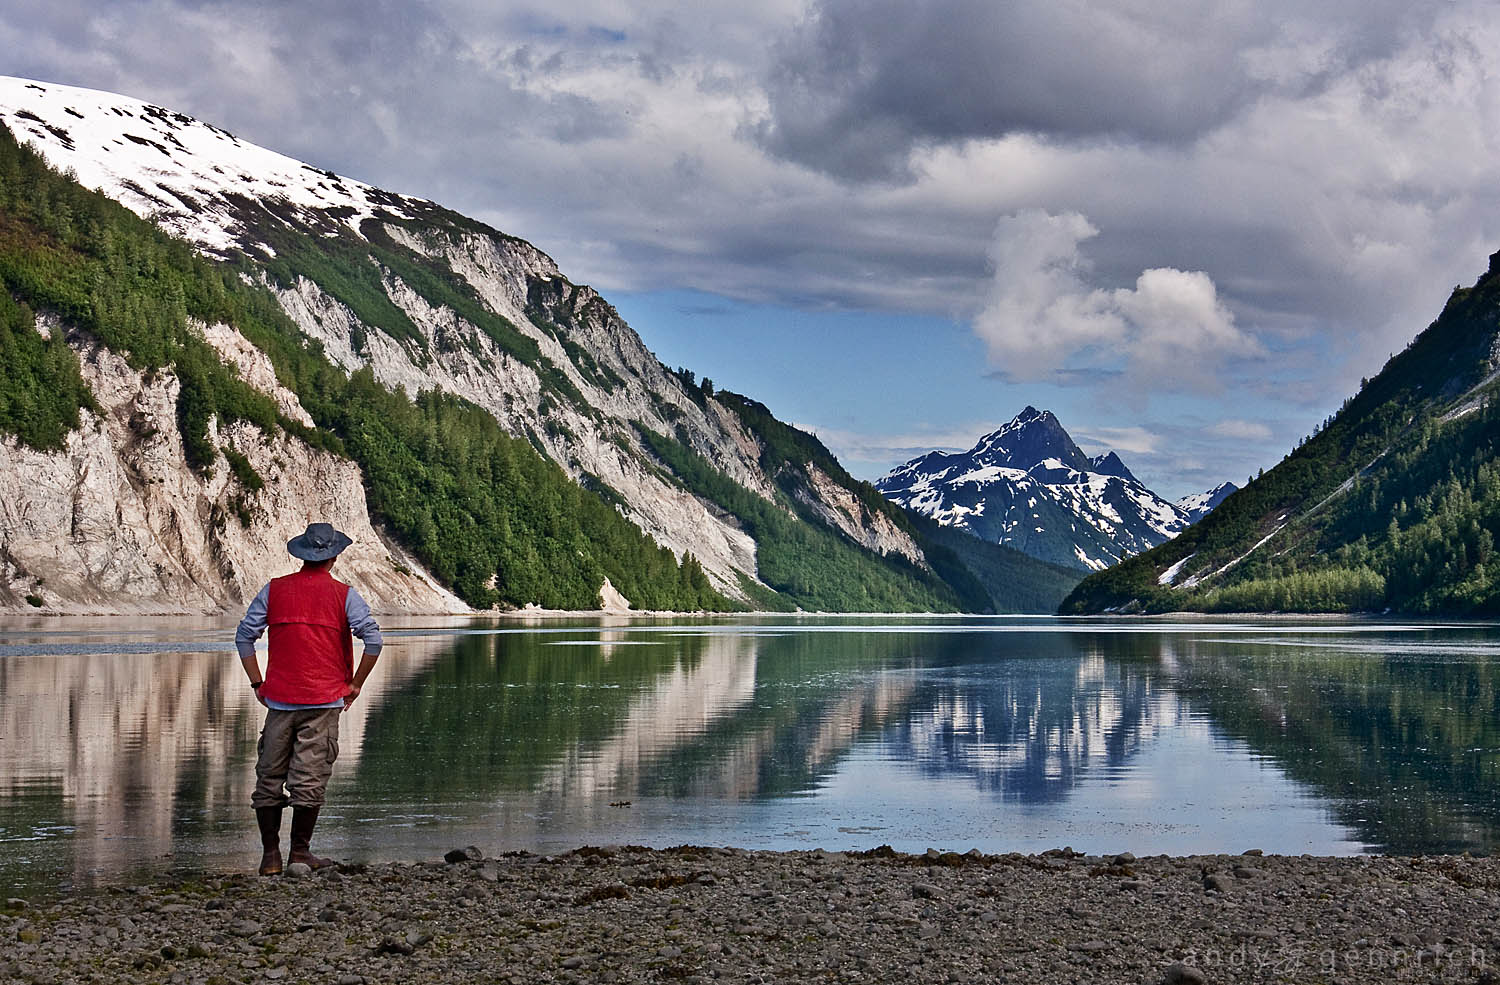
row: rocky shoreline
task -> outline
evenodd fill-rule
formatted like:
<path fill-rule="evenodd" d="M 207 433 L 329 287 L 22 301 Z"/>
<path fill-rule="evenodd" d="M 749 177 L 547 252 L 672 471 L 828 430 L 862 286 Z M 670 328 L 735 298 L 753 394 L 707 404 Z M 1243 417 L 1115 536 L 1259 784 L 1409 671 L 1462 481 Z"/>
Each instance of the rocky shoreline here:
<path fill-rule="evenodd" d="M 305 870 L 268 878 L 239 873 L 108 889 L 48 902 L 7 901 L 0 920 L 0 981 L 217 983 L 310 982 L 349 985 L 394 982 L 1020 982 L 1500 982 L 1500 859 L 1461 856 L 1335 858 L 1246 855 L 1177 857 L 1085 856 L 1063 848 L 1039 855 L 1018 854 L 762 852 L 686 846 L 662 851 L 635 847 L 585 848 L 551 857 L 518 852 L 488 859 L 476 848 L 452 851 L 444 860 Z"/>

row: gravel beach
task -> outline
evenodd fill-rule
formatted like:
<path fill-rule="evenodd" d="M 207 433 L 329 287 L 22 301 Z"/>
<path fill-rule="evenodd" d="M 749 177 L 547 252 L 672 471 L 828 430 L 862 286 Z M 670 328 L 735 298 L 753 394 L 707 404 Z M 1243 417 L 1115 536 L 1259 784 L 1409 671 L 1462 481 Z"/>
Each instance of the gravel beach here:
<path fill-rule="evenodd" d="M 554 857 L 515 853 L 489 859 L 472 847 L 429 862 L 293 870 L 278 878 L 233 874 L 115 888 L 48 901 L 7 900 L 0 921 L 0 981 L 217 983 L 277 981 L 360 985 L 389 982 L 1082 982 L 1087 983 L 1500 981 L 1500 859 L 1460 857 L 1296 857 L 1245 855 L 1177 857 L 1084 856 L 1063 848 L 1039 855 L 778 852 L 686 847 L 663 849 L 584 848 Z"/>

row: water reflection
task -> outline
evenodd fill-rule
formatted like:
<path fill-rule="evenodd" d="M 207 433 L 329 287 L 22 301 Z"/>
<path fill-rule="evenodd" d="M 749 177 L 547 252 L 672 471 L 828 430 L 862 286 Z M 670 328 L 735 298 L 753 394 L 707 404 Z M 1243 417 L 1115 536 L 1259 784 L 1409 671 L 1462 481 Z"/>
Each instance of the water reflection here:
<path fill-rule="evenodd" d="M 983 831 L 987 851 L 1124 835 L 1136 847 L 1188 851 L 1249 839 L 1269 850 L 1486 851 L 1496 834 L 1500 707 L 1494 668 L 1500 645 L 1493 627 L 1165 626 L 984 621 L 883 623 L 801 619 L 754 624 L 611 620 L 523 629 L 476 622 L 398 627 L 377 676 L 341 727 L 342 757 L 329 795 L 328 846 L 346 857 L 420 856 L 468 839 L 495 848 L 619 841 L 726 841 L 783 848 L 832 833 L 847 847 L 897 838 L 947 844 Z M 119 879 L 139 868 L 236 864 L 250 835 L 247 808 L 260 712 L 218 625 L 50 623 L 0 633 L 0 882 L 77 885 Z"/>
<path fill-rule="evenodd" d="M 1087 774 L 1110 775 L 1123 769 L 1140 748 L 1144 736 L 1161 718 L 1174 718 L 1179 709 L 1170 694 L 1158 695 L 1152 677 L 1131 664 L 1105 660 L 1098 650 L 1072 637 L 1040 637 L 1029 645 L 1029 658 L 998 675 L 987 665 L 923 689 L 919 709 L 895 726 L 890 739 L 897 757 L 933 773 L 960 773 L 971 777 L 983 789 L 1013 803 L 1059 803 Z"/>
<path fill-rule="evenodd" d="M 1366 639 L 1338 648 L 1277 639 L 1189 639 L 1180 644 L 1185 654 L 1173 683 L 1184 699 L 1202 707 L 1218 729 L 1274 760 L 1290 777 L 1317 790 L 1339 822 L 1353 829 L 1364 843 L 1380 851 L 1408 854 L 1491 850 L 1500 818 L 1500 708 L 1495 659 L 1500 653 L 1491 630 L 1448 630 Z"/>
<path fill-rule="evenodd" d="M 81 633 L 60 632 L 54 619 L 46 627 L 0 632 L 0 881 L 87 885 L 199 855 L 201 838 L 242 823 L 253 784 L 254 747 L 263 715 L 221 627 L 199 630 L 190 622 L 143 623 L 113 632 L 91 629 Z M 443 648 L 438 640 L 403 647 L 404 654 L 383 667 L 397 683 L 421 673 Z M 370 705 L 355 705 L 341 724 L 344 766 L 359 759 Z"/>

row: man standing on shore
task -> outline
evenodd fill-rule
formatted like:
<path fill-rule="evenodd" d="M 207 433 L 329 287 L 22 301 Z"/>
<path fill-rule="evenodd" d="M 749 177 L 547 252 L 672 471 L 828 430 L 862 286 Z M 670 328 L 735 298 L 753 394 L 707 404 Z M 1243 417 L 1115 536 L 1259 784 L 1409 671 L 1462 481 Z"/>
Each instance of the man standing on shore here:
<path fill-rule="evenodd" d="M 327 523 L 311 523 L 303 534 L 288 541 L 288 553 L 304 562 L 300 571 L 271 580 L 252 600 L 234 638 L 242 664 L 260 703 L 268 709 L 258 746 L 257 781 L 252 800 L 264 848 L 259 874 L 278 875 L 283 869 L 279 838 L 282 812 L 289 803 L 292 808 L 291 843 L 287 864 L 304 863 L 315 869 L 334 863 L 311 853 L 310 842 L 337 754 L 339 714 L 356 700 L 382 649 L 382 637 L 368 605 L 354 588 L 333 578 L 329 571 L 335 559 L 353 540 Z M 261 676 L 254 643 L 269 627 L 268 650 L 265 677 Z M 357 671 L 354 666 L 351 633 L 364 641 L 363 654 Z"/>

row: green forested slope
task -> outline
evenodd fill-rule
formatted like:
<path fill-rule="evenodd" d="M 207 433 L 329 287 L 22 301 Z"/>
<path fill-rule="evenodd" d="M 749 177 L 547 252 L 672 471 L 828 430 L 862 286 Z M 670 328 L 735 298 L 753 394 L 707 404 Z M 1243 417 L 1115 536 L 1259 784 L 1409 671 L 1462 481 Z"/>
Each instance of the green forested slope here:
<path fill-rule="evenodd" d="M 405 225 L 416 235 L 444 235 L 464 230 L 501 234 L 437 207 L 402 199 L 407 218 L 382 214 L 355 235 L 336 217 L 246 198 L 234 207 L 253 246 L 229 262 L 209 260 L 110 199 L 57 173 L 0 126 L 0 429 L 39 449 L 57 449 L 92 400 L 72 348 L 37 331 L 33 313 L 54 315 L 67 330 L 80 330 L 145 372 L 170 372 L 180 380 L 179 426 L 189 467 L 203 473 L 226 468 L 238 487 L 234 508 L 241 522 L 253 522 L 255 497 L 266 484 L 245 458 L 210 441 L 210 422 L 249 421 L 269 434 L 283 430 L 360 464 L 371 513 L 445 584 L 475 607 L 535 603 L 556 608 L 592 608 L 604 577 L 638 607 L 662 609 L 732 608 L 690 555 L 679 561 L 623 517 L 615 491 L 587 474 L 577 484 L 523 435 L 509 435 L 488 412 L 451 395 L 392 392 L 365 370 L 348 375 L 299 330 L 259 282 L 264 276 L 287 287 L 305 276 L 359 317 L 352 345 L 362 349 L 361 332 L 383 332 L 405 348 L 418 366 L 435 357 L 428 339 L 387 295 L 382 276 L 394 275 L 432 304 L 453 310 L 538 375 L 547 401 L 566 403 L 593 417 L 599 413 L 529 337 L 487 308 L 463 276 L 392 238 L 386 224 Z M 1026 573 L 971 551 L 955 552 L 913 528 L 905 513 L 850 476 L 815 438 L 781 423 L 753 399 L 719 394 L 761 444 L 763 466 L 780 491 L 775 505 L 750 493 L 701 460 L 656 448 L 673 479 L 737 518 L 758 540 L 758 576 L 774 589 L 746 581 L 742 587 L 757 607 L 835 610 L 1014 610 L 1035 604 Z M 862 548 L 805 505 L 809 462 L 852 491 L 864 507 L 912 534 L 931 562 L 931 570 Z M 315 423 L 311 429 L 281 415 L 269 397 L 246 384 L 192 328 L 193 321 L 230 324 L 271 358 L 280 382 L 295 393 Z M 558 341 L 583 376 L 608 391 L 621 382 L 570 337 L 563 303 L 537 296 L 527 314 Z M 688 395 L 703 402 L 716 395 L 689 380 Z"/>
<path fill-rule="evenodd" d="M 1455 290 L 1440 317 L 1360 389 L 1323 427 L 1280 462 L 1171 542 L 1085 579 L 1063 604 L 1062 612 L 1203 610 L 1208 611 L 1391 611 L 1424 614 L 1494 614 L 1500 611 L 1500 575 L 1492 552 L 1500 521 L 1500 407 L 1495 406 L 1496 370 L 1500 365 L 1500 257 L 1472 288 Z M 1181 561 L 1172 588 L 1158 583 L 1159 576 Z"/>
<path fill-rule="evenodd" d="M 215 467 L 219 453 L 207 439 L 209 419 L 249 420 L 268 432 L 289 428 L 307 441 L 356 460 L 364 472 L 371 511 L 455 592 L 475 607 L 532 602 L 559 608 L 595 608 L 604 575 L 637 606 L 674 609 L 729 608 L 690 555 L 679 563 L 596 494 L 582 488 L 523 440 L 511 437 L 488 414 L 458 399 L 431 393 L 412 399 L 377 384 L 367 371 L 348 377 L 305 340 L 266 291 L 246 284 L 233 267 L 204 259 L 116 203 L 58 174 L 0 128 L 0 425 L 37 449 L 55 448 L 91 401 L 72 351 L 56 339 L 47 343 L 32 329 L 32 311 L 50 311 L 128 358 L 137 369 L 173 371 L 182 383 L 178 419 L 190 466 L 204 470 Z M 271 357 L 281 381 L 295 392 L 318 426 L 311 430 L 279 416 L 270 398 L 246 385 L 191 328 L 189 319 L 231 324 Z M 260 482 L 246 463 L 226 462 L 243 486 Z"/>
<path fill-rule="evenodd" d="M 910 518 L 919 535 L 919 541 L 936 568 L 943 570 L 938 560 L 945 552 L 971 573 L 989 598 L 989 610 L 998 613 L 1049 614 L 1055 612 L 1062 601 L 1084 576 L 1078 569 L 1048 563 L 1009 547 L 981 539 L 965 531 L 941 525 L 927 517 L 911 513 Z"/>
<path fill-rule="evenodd" d="M 0 291 L 0 367 L 5 367 L 0 382 L 0 432 L 15 434 L 28 446 L 48 450 L 60 448 L 67 433 L 79 425 L 79 409 L 93 403 L 80 374 L 77 357 L 60 337 L 45 338 L 37 332 L 33 313 L 28 306 L 16 302 L 8 292 Z"/>

